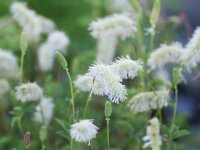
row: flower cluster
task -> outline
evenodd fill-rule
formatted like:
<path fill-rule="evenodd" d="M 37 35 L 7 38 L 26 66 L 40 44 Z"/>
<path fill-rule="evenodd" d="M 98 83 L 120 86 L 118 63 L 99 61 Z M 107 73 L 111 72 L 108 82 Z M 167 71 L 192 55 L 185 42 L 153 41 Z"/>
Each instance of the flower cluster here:
<path fill-rule="evenodd" d="M 196 67 L 200 61 L 200 41 L 199 43 L 200 39 L 200 27 L 198 27 L 194 32 L 192 37 L 186 46 L 185 51 L 184 57 L 183 58 L 183 62 L 182 62 L 186 68 L 186 69 L 190 71 L 193 67 Z"/>
<path fill-rule="evenodd" d="M 121 83 L 123 79 L 132 79 L 136 76 L 141 72 L 143 71 L 142 63 L 138 61 L 131 60 L 130 57 L 126 56 L 128 57 L 123 57 L 118 59 L 113 63 L 111 65 L 107 65 L 99 63 L 92 65 L 89 69 L 87 74 L 86 75 L 78 76 L 77 80 L 74 82 L 76 87 L 80 90 L 83 91 L 88 91 L 92 86 L 92 93 L 98 95 L 106 95 L 112 102 L 117 103 L 118 103 L 126 99 L 127 92 L 125 86 Z"/>
<path fill-rule="evenodd" d="M 136 113 L 148 111 L 152 109 L 155 109 L 164 107 L 168 105 L 169 97 L 169 91 L 167 90 L 161 90 L 163 91 L 149 92 L 143 92 L 138 94 L 131 98 L 131 99 L 128 104 L 128 106 L 132 112 Z"/>
<path fill-rule="evenodd" d="M 97 21 L 93 21 L 90 25 L 89 29 L 91 30 L 91 35 L 96 38 L 102 38 L 112 37 L 124 39 L 128 37 L 133 36 L 136 30 L 135 23 L 128 15 L 124 14 L 114 14 L 114 15 L 106 17 L 102 19 L 98 19 Z"/>
<path fill-rule="evenodd" d="M 41 99 L 43 96 L 43 92 L 40 86 L 35 83 L 25 83 L 16 87 L 16 95 L 15 93 L 17 100 L 18 100 L 22 102 L 32 101 L 36 101 Z"/>
<path fill-rule="evenodd" d="M 55 52 L 58 50 L 63 52 L 64 54 L 66 50 L 68 45 L 69 45 L 69 39 L 67 35 L 63 32 L 59 31 L 54 31 L 50 33 L 46 42 L 41 45 L 38 50 L 38 58 L 39 66 L 42 71 L 48 71 L 52 70 L 54 62 L 55 56 Z"/>
<path fill-rule="evenodd" d="M 13 2 L 10 8 L 10 10 L 14 19 L 23 29 L 27 35 L 28 38 L 30 42 L 33 41 L 37 41 L 39 40 L 42 33 L 47 33 L 51 32 L 54 28 L 55 27 L 54 23 L 50 20 L 44 17 L 37 15 L 36 12 L 28 8 L 26 4 L 21 2 Z"/>
<path fill-rule="evenodd" d="M 147 128 L 146 136 L 142 138 L 144 139 L 143 140 L 147 143 L 144 144 L 143 148 L 151 147 L 152 149 L 153 150 L 160 150 L 160 148 L 162 144 L 162 142 L 160 134 L 160 124 L 158 119 L 157 118 L 153 118 L 150 120 L 150 124 Z"/>
<path fill-rule="evenodd" d="M 95 138 L 97 133 L 98 133 L 98 127 L 97 127 L 93 124 L 93 120 L 85 119 L 87 120 L 81 120 L 77 123 L 75 123 L 71 126 L 70 133 L 71 138 L 77 142 L 90 142 L 91 139 Z"/>
<path fill-rule="evenodd" d="M 151 70 L 155 70 L 156 68 L 160 68 L 160 69 L 165 65 L 169 63 L 175 63 L 180 64 L 182 60 L 182 57 L 184 53 L 182 45 L 180 43 L 176 42 L 177 43 L 173 43 L 170 45 L 161 45 L 158 49 L 151 53 L 149 58 L 148 61 L 148 66 L 149 66 Z"/>
<path fill-rule="evenodd" d="M 12 52 L 6 50 L 0 49 L 0 77 L 3 78 L 18 78 L 19 76 L 19 68 L 17 63 L 17 59 L 16 58 Z"/>
<path fill-rule="evenodd" d="M 47 125 L 48 125 L 52 118 L 53 114 L 53 110 L 54 106 L 53 99 L 50 97 L 43 97 L 40 102 L 36 107 L 36 111 L 34 115 L 36 121 L 43 123 Z"/>

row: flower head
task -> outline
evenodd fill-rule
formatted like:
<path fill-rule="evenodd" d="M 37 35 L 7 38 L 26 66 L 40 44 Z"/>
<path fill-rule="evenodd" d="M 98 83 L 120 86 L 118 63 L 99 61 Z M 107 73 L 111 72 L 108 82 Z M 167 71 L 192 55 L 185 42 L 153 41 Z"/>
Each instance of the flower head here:
<path fill-rule="evenodd" d="M 21 102 L 32 101 L 40 100 L 41 99 L 43 95 L 43 91 L 42 91 L 41 87 L 40 87 L 35 83 L 27 83 L 20 85 L 16 87 L 16 95 L 15 93 L 17 100 L 20 100 Z"/>
<path fill-rule="evenodd" d="M 33 41 L 37 41 L 39 40 L 42 33 L 48 33 L 53 30 L 54 26 L 55 26 L 53 22 L 50 20 L 41 16 L 37 15 L 35 11 L 28 8 L 26 4 L 27 3 L 19 2 L 13 2 L 10 8 L 10 10 L 14 19 L 23 29 L 27 35 L 28 38 L 31 43 L 32 39 Z"/>
<path fill-rule="evenodd" d="M 120 83 L 121 81 L 120 77 L 115 74 L 114 73 L 110 68 L 109 66 L 101 64 L 97 64 L 90 67 L 88 72 L 88 76 L 92 77 L 96 83 L 93 84 L 97 84 L 92 88 L 92 92 L 94 93 L 99 90 L 94 88 L 97 87 L 101 89 L 100 94 L 102 94 L 107 95 L 110 100 L 115 103 L 119 103 L 119 102 L 124 100 L 126 97 L 126 91 L 125 86 Z"/>
<path fill-rule="evenodd" d="M 4 79 L 0 79 L 0 96 L 1 96 L 7 92 L 8 92 L 8 91 L 10 88 L 9 83 L 7 82 L 8 81 Z"/>
<path fill-rule="evenodd" d="M 151 70 L 153 70 L 157 68 L 161 68 L 166 64 L 171 63 L 175 63 L 180 64 L 182 60 L 182 57 L 184 53 L 183 49 L 181 44 L 177 42 L 178 43 L 173 43 L 170 45 L 160 45 L 162 46 L 150 54 L 150 56 L 148 60 L 148 66 L 149 66 Z"/>
<path fill-rule="evenodd" d="M 169 95 L 169 91 L 167 90 L 161 90 L 163 91 L 149 92 L 144 92 L 140 93 L 133 97 L 131 99 L 128 104 L 128 106 L 132 112 L 136 113 L 148 111 L 152 109 L 155 109 L 164 107 L 168 105 Z"/>
<path fill-rule="evenodd" d="M 10 52 L 2 49 L 0 49 L 0 77 L 5 78 L 15 78 L 19 77 L 19 68 L 18 66 L 16 57 L 13 55 L 14 54 Z"/>
<path fill-rule="evenodd" d="M 143 69 L 142 62 L 138 61 L 131 60 L 129 56 L 125 57 L 122 57 L 117 59 L 111 66 L 111 67 L 113 71 L 114 72 L 119 76 L 120 76 L 121 79 L 132 79 L 136 76 L 141 72 L 143 71 Z"/>
<path fill-rule="evenodd" d="M 150 124 L 147 128 L 147 132 L 145 137 L 143 137 L 143 139 L 146 143 L 144 144 L 143 148 L 151 147 L 152 149 L 153 150 L 160 150 L 160 149 L 162 142 L 160 134 L 160 125 L 159 121 L 156 117 L 150 120 Z"/>
<path fill-rule="evenodd" d="M 35 120 L 39 122 L 44 123 L 48 125 L 52 118 L 53 114 L 53 110 L 54 106 L 53 99 L 50 97 L 43 97 L 40 102 L 36 107 L 36 111 L 34 115 L 35 116 Z"/>
<path fill-rule="evenodd" d="M 114 37 L 124 39 L 133 35 L 136 30 L 135 23 L 128 15 L 124 14 L 114 14 L 114 15 L 106 17 L 102 19 L 98 19 L 97 21 L 93 21 L 90 25 L 89 29 L 91 30 L 91 35 L 96 38 L 106 38 L 111 36 Z"/>
<path fill-rule="evenodd" d="M 200 39 L 200 27 L 198 27 L 194 32 L 192 37 L 186 46 L 185 51 L 185 53 L 183 57 L 183 64 L 185 65 L 186 69 L 190 71 L 193 68 L 197 66 L 200 61 L 200 41 L 199 43 Z"/>
<path fill-rule="evenodd" d="M 85 119 L 87 120 L 82 120 L 77 123 L 73 124 L 71 127 L 70 132 L 71 138 L 75 140 L 77 142 L 88 142 L 92 139 L 96 137 L 96 135 L 98 132 L 98 127 L 97 127 L 93 124 L 93 120 L 91 120 Z"/>
<path fill-rule="evenodd" d="M 78 75 L 77 79 L 74 81 L 74 83 L 75 87 L 79 89 L 81 91 L 89 91 L 92 85 L 93 78 L 87 75 Z"/>

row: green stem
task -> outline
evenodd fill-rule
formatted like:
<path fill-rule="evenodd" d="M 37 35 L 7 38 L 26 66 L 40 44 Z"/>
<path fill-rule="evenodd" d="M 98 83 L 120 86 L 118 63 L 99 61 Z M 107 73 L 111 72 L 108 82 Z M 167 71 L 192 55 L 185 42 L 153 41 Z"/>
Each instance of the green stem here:
<path fill-rule="evenodd" d="M 110 144 L 109 135 L 110 137 L 109 132 L 109 118 L 106 118 L 107 124 L 107 142 L 108 150 L 110 150 Z"/>
<path fill-rule="evenodd" d="M 23 70 L 24 62 L 24 58 L 25 54 L 23 52 L 21 55 L 21 63 L 20 61 L 21 65 L 20 68 L 21 66 L 20 71 L 20 83 L 24 82 L 23 81 Z"/>
<path fill-rule="evenodd" d="M 153 46 L 155 34 L 153 33 L 151 33 L 150 36 L 150 42 L 149 53 L 153 50 L 154 46 Z"/>
<path fill-rule="evenodd" d="M 174 109 L 172 121 L 169 133 L 168 149 L 169 150 L 170 150 L 170 144 L 172 140 L 172 135 L 175 123 L 177 110 L 178 100 L 178 90 L 177 85 L 174 86 L 175 92 L 175 100 Z"/>
<path fill-rule="evenodd" d="M 22 126 L 22 117 L 20 117 L 17 122 L 18 123 L 18 127 L 22 136 L 23 138 L 24 136 L 24 132 Z"/>
<path fill-rule="evenodd" d="M 71 139 L 70 145 L 70 149 L 73 150 L 73 140 Z"/>
<path fill-rule="evenodd" d="M 67 74 L 70 85 L 71 98 L 72 102 L 72 108 L 73 116 L 73 120 L 75 120 L 75 110 L 74 97 L 73 87 L 71 77 L 69 73 L 68 69 L 65 69 L 65 70 Z"/>

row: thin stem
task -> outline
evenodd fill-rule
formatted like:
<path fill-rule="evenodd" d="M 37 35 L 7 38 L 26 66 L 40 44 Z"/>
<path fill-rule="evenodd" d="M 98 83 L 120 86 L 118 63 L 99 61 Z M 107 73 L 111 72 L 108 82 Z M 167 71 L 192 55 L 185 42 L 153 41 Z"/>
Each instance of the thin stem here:
<path fill-rule="evenodd" d="M 23 52 L 21 55 L 21 60 L 20 64 L 21 62 L 20 71 L 20 83 L 24 82 L 23 81 L 23 70 L 24 62 L 24 58 L 25 54 Z"/>
<path fill-rule="evenodd" d="M 71 98 L 72 102 L 72 108 L 73 116 L 73 120 L 75 120 L 75 110 L 74 97 L 73 87 L 71 77 L 69 73 L 68 69 L 65 69 L 65 70 L 67 74 L 70 85 Z"/>
<path fill-rule="evenodd" d="M 172 135 L 175 123 L 177 110 L 178 100 L 178 90 L 177 85 L 174 86 L 175 92 L 175 100 L 174 109 L 173 116 L 170 129 L 169 134 L 168 149 L 169 150 L 170 150 L 170 144 L 172 140 Z"/>
<path fill-rule="evenodd" d="M 106 118 L 107 124 L 107 140 L 108 150 L 110 150 L 110 146 L 109 133 L 109 118 Z"/>
<path fill-rule="evenodd" d="M 153 50 L 154 46 L 153 47 L 155 34 L 153 33 L 149 34 L 151 35 L 150 38 L 150 43 L 149 52 L 151 52 Z"/>
<path fill-rule="evenodd" d="M 70 149 L 73 150 L 73 140 L 71 139 L 70 145 Z"/>
<path fill-rule="evenodd" d="M 24 132 L 22 126 L 22 117 L 20 117 L 17 122 L 18 123 L 18 127 L 22 136 L 23 138 L 24 136 Z"/>

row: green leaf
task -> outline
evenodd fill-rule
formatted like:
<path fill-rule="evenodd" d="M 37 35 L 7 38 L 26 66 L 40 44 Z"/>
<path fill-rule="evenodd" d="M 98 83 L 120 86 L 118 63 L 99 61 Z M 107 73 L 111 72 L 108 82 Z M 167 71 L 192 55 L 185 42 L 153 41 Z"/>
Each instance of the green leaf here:
<path fill-rule="evenodd" d="M 172 137 L 174 139 L 184 136 L 189 135 L 191 133 L 187 130 L 183 130 L 185 129 L 181 130 L 175 131 Z"/>
<path fill-rule="evenodd" d="M 67 123 L 63 120 L 57 119 L 55 119 L 58 124 L 66 131 L 68 131 L 68 129 L 67 129 L 65 124 Z"/>
<path fill-rule="evenodd" d="M 55 133 L 66 139 L 69 141 L 70 141 L 70 137 L 69 137 L 67 132 L 61 130 L 59 131 L 58 131 Z"/>

